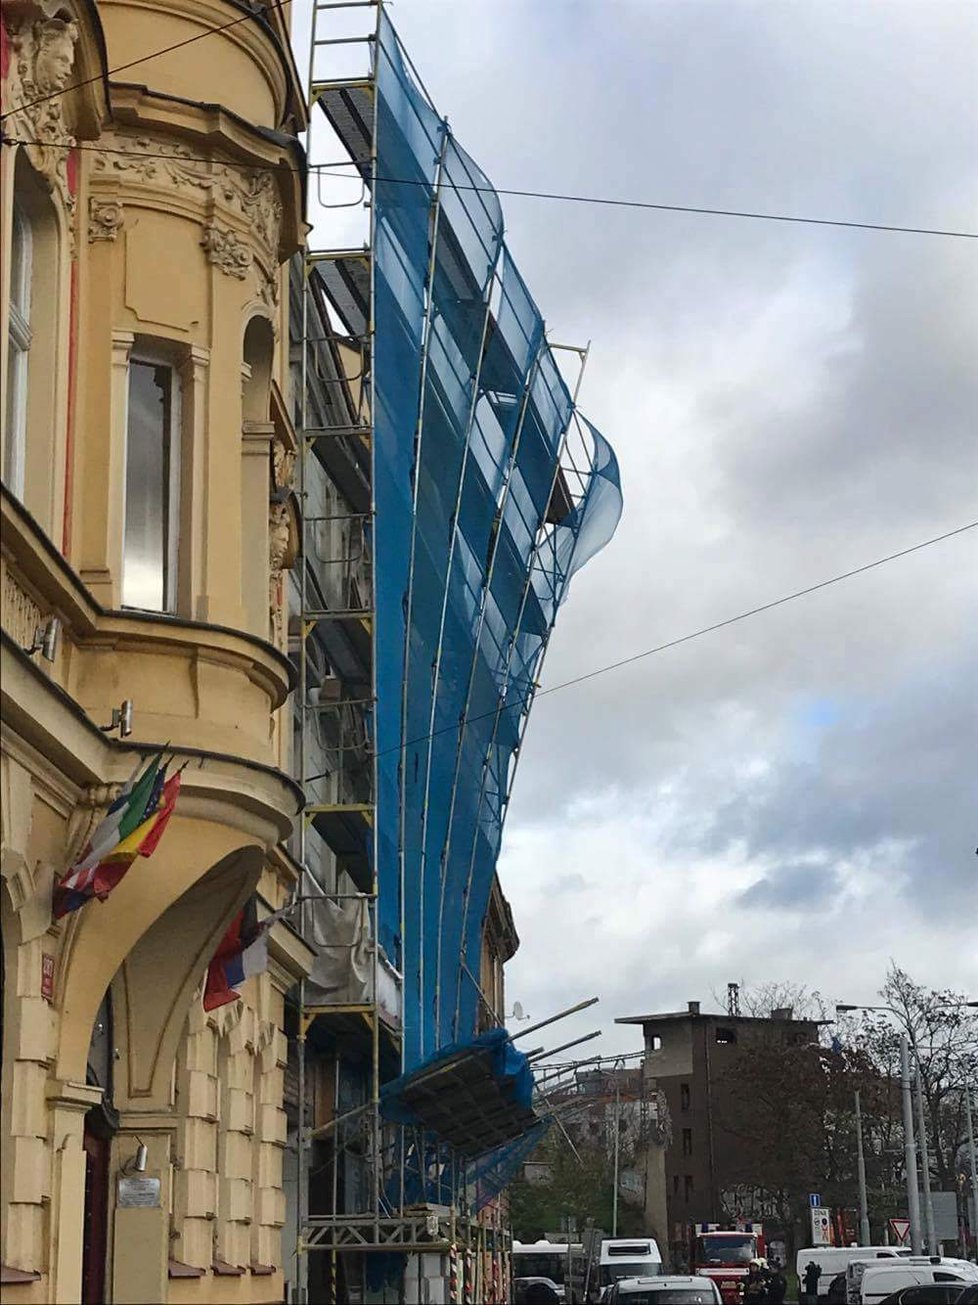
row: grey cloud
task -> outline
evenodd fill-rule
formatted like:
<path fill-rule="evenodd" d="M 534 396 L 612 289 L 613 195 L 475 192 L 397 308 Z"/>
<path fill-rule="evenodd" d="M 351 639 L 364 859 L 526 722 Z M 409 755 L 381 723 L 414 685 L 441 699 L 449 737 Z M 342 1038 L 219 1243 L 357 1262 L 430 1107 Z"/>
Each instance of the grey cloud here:
<path fill-rule="evenodd" d="M 806 910 L 824 904 L 828 892 L 838 891 L 839 883 L 837 874 L 823 865 L 803 864 L 781 864 L 739 894 L 739 902 L 744 908 L 758 907 L 783 910 Z"/>

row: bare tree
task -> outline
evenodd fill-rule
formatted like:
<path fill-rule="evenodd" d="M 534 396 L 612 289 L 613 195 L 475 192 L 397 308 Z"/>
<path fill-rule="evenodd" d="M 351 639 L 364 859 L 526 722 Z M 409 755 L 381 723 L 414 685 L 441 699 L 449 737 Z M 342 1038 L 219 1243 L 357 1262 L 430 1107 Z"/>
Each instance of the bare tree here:
<path fill-rule="evenodd" d="M 893 1008 L 898 1024 L 885 1012 L 865 1012 L 845 1022 L 839 1031 L 845 1040 L 863 1049 L 881 1075 L 896 1079 L 899 1074 L 899 1035 L 903 1031 L 910 1040 L 914 1065 L 918 1065 L 924 1094 L 928 1136 L 934 1175 L 942 1189 L 954 1189 L 966 1138 L 965 1085 L 978 1083 L 978 1011 L 967 1009 L 964 996 L 947 989 L 929 989 L 914 982 L 905 971 L 892 963 L 880 992 L 881 1003 Z"/>
<path fill-rule="evenodd" d="M 735 985 L 741 1014 L 756 1018 L 770 1018 L 775 1010 L 791 1009 L 794 1019 L 822 1020 L 829 1019 L 828 1006 L 823 995 L 817 990 L 788 980 L 764 980 L 752 984 L 740 979 Z M 718 1005 L 726 1009 L 729 999 L 712 988 L 711 994 Z"/>

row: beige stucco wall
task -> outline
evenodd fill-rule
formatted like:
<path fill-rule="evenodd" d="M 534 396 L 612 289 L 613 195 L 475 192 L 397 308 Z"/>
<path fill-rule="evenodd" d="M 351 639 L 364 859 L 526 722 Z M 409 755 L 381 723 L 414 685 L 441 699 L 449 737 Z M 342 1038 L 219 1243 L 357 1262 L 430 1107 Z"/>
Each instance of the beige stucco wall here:
<path fill-rule="evenodd" d="M 271 31 L 254 16 L 158 59 L 143 55 L 229 22 L 227 5 L 216 0 L 71 0 L 56 7 L 28 0 L 5 6 L 3 111 L 30 102 L 4 122 L 10 136 L 28 143 L 0 154 L 0 385 L 10 380 L 7 346 L 12 204 L 26 167 L 42 218 L 34 319 L 52 318 L 31 344 L 26 486 L 17 497 L 3 490 L 0 797 L 0 890 L 4 975 L 0 1202 L 0 1260 L 24 1280 L 0 1286 L 0 1302 L 77 1302 L 81 1297 L 86 1115 L 103 1093 L 85 1080 L 94 1020 L 107 991 L 114 1007 L 114 1105 L 120 1116 L 109 1159 L 107 1300 L 276 1302 L 282 1298 L 284 996 L 312 961 L 308 949 L 282 924 L 274 928 L 269 971 L 245 985 L 242 1001 L 205 1016 L 198 995 L 208 960 L 237 910 L 256 888 L 273 909 L 285 901 L 297 874 L 284 851 L 300 796 L 282 770 L 291 684 L 281 607 L 284 575 L 296 552 L 291 477 L 285 260 L 302 240 L 299 156 L 281 133 L 294 124 L 298 88 Z M 133 351 L 149 348 L 180 374 L 179 542 L 175 612 L 156 616 L 121 610 L 128 367 Z M 177 812 L 152 859 L 138 861 L 109 898 L 52 923 L 51 891 L 137 762 L 164 743 L 186 767 Z M 148 1147 L 147 1175 L 160 1178 L 159 1208 L 116 1208 L 117 1182 L 139 1139 Z M 272 355 L 258 391 L 244 355 L 248 323 L 260 317 Z M 56 615 L 63 627 L 54 662 L 28 652 L 36 629 Z M 133 734 L 126 741 L 102 730 L 124 698 L 134 704 Z M 49 37 L 62 62 L 41 64 L 37 51 Z M 104 69 L 141 59 L 107 86 Z M 53 962 L 53 989 L 41 989 Z"/>

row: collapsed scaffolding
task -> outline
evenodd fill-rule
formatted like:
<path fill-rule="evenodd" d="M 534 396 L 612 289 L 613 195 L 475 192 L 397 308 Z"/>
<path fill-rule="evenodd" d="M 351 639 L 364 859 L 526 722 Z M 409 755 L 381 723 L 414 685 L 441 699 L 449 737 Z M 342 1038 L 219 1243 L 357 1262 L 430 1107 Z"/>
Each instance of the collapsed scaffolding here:
<path fill-rule="evenodd" d="M 506 248 L 497 195 L 435 110 L 380 4 L 372 0 L 321 0 L 313 5 L 309 63 L 311 222 L 331 207 L 363 211 L 369 224 L 365 247 L 311 248 L 293 274 L 295 390 L 299 396 L 301 557 L 292 594 L 292 646 L 299 667 L 295 751 L 306 800 L 296 851 L 303 870 L 299 924 L 321 961 L 300 993 L 298 1083 L 298 1299 L 306 1300 L 307 1252 L 328 1253 L 327 1291 L 335 1298 L 343 1254 L 375 1255 L 374 1291 L 392 1254 L 458 1254 L 456 1273 L 478 1299 L 503 1299 L 506 1234 L 476 1219 L 541 1135 L 531 1069 L 502 1028 L 476 1036 L 481 1007 L 480 942 L 505 814 L 546 644 L 572 574 L 612 536 L 622 506 L 614 454 L 575 406 L 587 350 L 570 350 L 579 367 L 572 387 L 563 377 L 540 315 Z M 307 1120 L 308 1055 L 317 1038 L 361 1049 L 363 1099 L 341 1101 L 338 1058 L 329 1119 Z M 328 1148 L 332 1189 L 323 1212 L 309 1210 L 310 1153 L 317 1144 Z M 334 31 L 341 10 L 366 12 L 369 31 Z M 321 133 L 344 152 L 343 164 L 317 162 Z M 359 195 L 336 202 L 352 176 Z M 351 76 L 335 77 L 340 62 L 354 64 Z"/>

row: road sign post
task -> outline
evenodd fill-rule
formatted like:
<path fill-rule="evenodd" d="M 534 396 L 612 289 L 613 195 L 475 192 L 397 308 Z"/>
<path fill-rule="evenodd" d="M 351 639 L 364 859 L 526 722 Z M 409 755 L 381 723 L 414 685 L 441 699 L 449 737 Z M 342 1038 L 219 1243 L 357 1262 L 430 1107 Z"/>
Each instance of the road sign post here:
<path fill-rule="evenodd" d="M 897 1245 L 907 1245 L 910 1240 L 911 1222 L 910 1218 L 898 1217 L 888 1219 L 888 1225 Z"/>
<path fill-rule="evenodd" d="M 811 1206 L 812 1247 L 832 1246 L 832 1226 L 830 1210 L 820 1206 Z"/>

